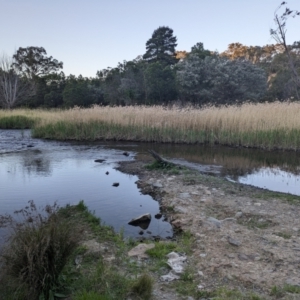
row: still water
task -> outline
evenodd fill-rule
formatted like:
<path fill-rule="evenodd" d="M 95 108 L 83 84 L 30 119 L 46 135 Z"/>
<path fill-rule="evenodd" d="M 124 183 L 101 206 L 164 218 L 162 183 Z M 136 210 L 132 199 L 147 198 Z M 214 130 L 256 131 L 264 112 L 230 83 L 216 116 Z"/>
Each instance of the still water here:
<path fill-rule="evenodd" d="M 32 139 L 28 130 L 0 130 L 0 214 L 10 213 L 25 206 L 29 200 L 34 200 L 37 205 L 51 204 L 56 200 L 61 206 L 68 203 L 75 204 L 83 199 L 89 208 L 107 224 L 113 226 L 117 232 L 123 228 L 125 236 L 138 236 L 141 229 L 127 224 L 130 219 L 144 213 L 151 213 L 152 219 L 149 226 L 144 232 L 144 236 L 152 236 L 171 237 L 173 233 L 170 224 L 162 219 L 152 217 L 159 212 L 159 204 L 147 195 L 142 195 L 135 183 L 139 179 L 135 176 L 129 176 L 114 169 L 120 161 L 133 160 L 135 153 L 145 152 L 149 149 L 153 149 L 165 157 L 176 162 L 215 176 L 222 176 L 235 181 L 277 191 L 300 195 L 300 154 L 295 152 L 268 152 L 260 150 L 190 145 L 173 145 L 130 143 L 110 143 L 100 142 L 80 144 L 80 143 L 49 141 L 37 139 Z M 96 163 L 95 159 L 104 159 L 104 163 Z M 124 150 L 131 154 L 127 157 L 123 155 Z M 115 182 L 120 183 L 118 187 L 111 186 Z"/>
<path fill-rule="evenodd" d="M 196 145 L 167 145 L 155 144 L 150 147 L 174 162 L 193 168 L 201 172 L 212 175 L 225 177 L 229 180 L 262 188 L 274 191 L 293 194 L 300 195 L 300 152 L 278 151 L 265 151 L 257 149 L 234 148 L 218 146 Z M 145 144 L 139 144 L 138 148 L 140 152 L 149 149 L 149 145 Z"/>
<path fill-rule="evenodd" d="M 135 184 L 138 178 L 120 172 L 114 169 L 119 161 L 134 160 L 133 153 L 126 157 L 121 149 L 112 149 L 102 144 L 85 145 L 63 142 L 36 140 L 31 139 L 29 131 L 7 131 L 1 130 L 0 138 L 0 214 L 10 213 L 25 206 L 29 200 L 34 200 L 38 207 L 57 201 L 60 206 L 67 204 L 76 204 L 83 199 L 87 205 L 105 224 L 113 226 L 117 232 L 123 228 L 125 236 L 138 236 L 142 228 L 133 226 L 127 224 L 131 219 L 145 213 L 151 213 L 152 219 L 148 227 L 144 232 L 144 236 L 152 236 L 171 237 L 173 233 L 171 225 L 162 218 L 158 219 L 154 218 L 155 214 L 159 213 L 159 204 L 147 195 L 142 195 Z M 96 163 L 95 159 L 104 159 L 104 163 Z M 120 183 L 118 187 L 111 186 L 116 182 Z"/>

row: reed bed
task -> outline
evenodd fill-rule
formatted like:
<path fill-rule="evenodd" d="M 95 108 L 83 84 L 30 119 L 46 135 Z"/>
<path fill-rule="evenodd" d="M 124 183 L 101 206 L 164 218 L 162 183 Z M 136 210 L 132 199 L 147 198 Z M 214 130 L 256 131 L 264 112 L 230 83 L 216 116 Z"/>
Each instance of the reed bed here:
<path fill-rule="evenodd" d="M 26 110 L 0 111 L 0 121 L 5 116 L 21 115 L 37 120 L 32 128 L 34 137 L 66 140 L 70 139 L 79 140 L 119 140 L 153 142 L 186 143 L 215 143 L 234 146 L 255 147 L 266 149 L 287 149 L 300 150 L 300 102 L 294 102 L 289 103 L 275 102 L 272 103 L 250 104 L 250 103 L 239 106 L 233 106 L 196 108 L 190 107 L 181 108 L 177 107 L 168 108 L 161 106 L 154 106 L 150 107 L 144 106 L 110 107 L 95 106 L 91 108 L 83 109 L 78 107 L 67 110 Z"/>

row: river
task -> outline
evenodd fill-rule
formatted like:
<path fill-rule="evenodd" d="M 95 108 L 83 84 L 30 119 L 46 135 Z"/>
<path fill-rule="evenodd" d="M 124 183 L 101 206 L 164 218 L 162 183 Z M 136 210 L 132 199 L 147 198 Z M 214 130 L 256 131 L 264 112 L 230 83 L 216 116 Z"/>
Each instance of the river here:
<path fill-rule="evenodd" d="M 96 142 L 86 143 L 54 141 L 37 139 L 32 139 L 29 130 L 0 130 L 0 214 L 10 213 L 25 206 L 29 200 L 34 200 L 38 207 L 57 201 L 60 206 L 67 204 L 77 204 L 80 200 L 84 200 L 87 206 L 106 224 L 114 227 L 116 231 L 124 230 L 124 236 L 139 237 L 142 228 L 128 225 L 130 219 L 144 213 L 151 213 L 152 219 L 148 228 L 143 231 L 143 235 L 147 237 L 153 236 L 172 237 L 173 233 L 171 225 L 163 217 L 157 220 L 154 216 L 159 213 L 159 203 L 147 195 L 142 195 L 136 185 L 137 177 L 118 172 L 115 168 L 120 161 L 133 160 L 136 153 L 153 149 L 165 157 L 177 163 L 191 167 L 205 173 L 215 176 L 222 176 L 230 180 L 282 192 L 300 195 L 300 154 L 295 152 L 272 152 L 250 149 L 239 149 L 216 146 L 155 144 L 108 142 Z M 119 187 L 114 187 L 112 183 L 119 183 Z M 101 163 L 94 161 L 98 159 L 105 160 Z M 125 157 L 124 150 L 130 155 Z"/>

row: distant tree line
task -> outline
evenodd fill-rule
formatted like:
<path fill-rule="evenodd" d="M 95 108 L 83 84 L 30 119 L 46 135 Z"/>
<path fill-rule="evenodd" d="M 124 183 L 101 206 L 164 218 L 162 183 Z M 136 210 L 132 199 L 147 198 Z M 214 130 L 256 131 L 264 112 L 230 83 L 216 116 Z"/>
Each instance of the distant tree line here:
<path fill-rule="evenodd" d="M 124 61 L 113 68 L 109 68 L 97 71 L 96 77 L 90 78 L 71 75 L 67 76 L 61 71 L 63 63 L 47 55 L 46 50 L 41 47 L 19 48 L 12 58 L 3 56 L 0 60 L 0 106 L 4 108 L 10 108 L 18 106 L 37 107 L 71 107 L 76 106 L 87 107 L 94 104 L 109 105 L 150 105 L 176 103 L 184 104 L 189 103 L 200 106 L 208 104 L 219 105 L 241 103 L 245 101 L 259 102 L 292 99 L 299 100 L 300 88 L 300 41 L 288 46 L 285 39 L 286 23 L 289 16 L 298 16 L 300 12 L 287 9 L 281 16 L 277 15 L 277 9 L 274 17 L 276 28 L 270 33 L 278 43 L 264 46 L 246 46 L 239 43 L 233 43 L 229 45 L 227 50 L 222 53 L 218 53 L 205 49 L 203 43 L 199 42 L 188 51 L 176 51 L 177 39 L 171 28 L 165 26 L 157 28 L 146 43 L 146 53 L 131 61 Z M 287 3 L 283 2 L 280 7 Z"/>

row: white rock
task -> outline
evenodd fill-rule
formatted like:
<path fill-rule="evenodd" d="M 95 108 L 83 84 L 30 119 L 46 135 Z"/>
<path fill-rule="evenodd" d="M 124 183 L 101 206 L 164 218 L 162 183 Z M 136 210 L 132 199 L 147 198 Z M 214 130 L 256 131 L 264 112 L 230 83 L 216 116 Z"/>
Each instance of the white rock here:
<path fill-rule="evenodd" d="M 187 259 L 187 257 L 185 255 L 181 256 L 177 253 L 176 252 L 172 252 L 167 255 L 168 259 L 167 263 L 172 269 L 175 273 L 179 274 L 183 272 L 184 268 L 184 263 Z"/>
<path fill-rule="evenodd" d="M 153 187 L 157 188 L 161 188 L 164 186 L 159 182 L 155 182 L 157 183 L 153 183 Z"/>
<path fill-rule="evenodd" d="M 160 280 L 165 282 L 169 282 L 171 281 L 180 279 L 180 277 L 179 276 L 174 274 L 170 271 L 167 275 L 164 275 L 160 277 Z"/>
<path fill-rule="evenodd" d="M 238 212 L 235 214 L 235 218 L 241 218 L 243 214 L 242 212 Z"/>
<path fill-rule="evenodd" d="M 186 199 L 190 197 L 190 193 L 184 192 L 185 193 L 180 193 L 179 196 L 181 199 Z"/>

